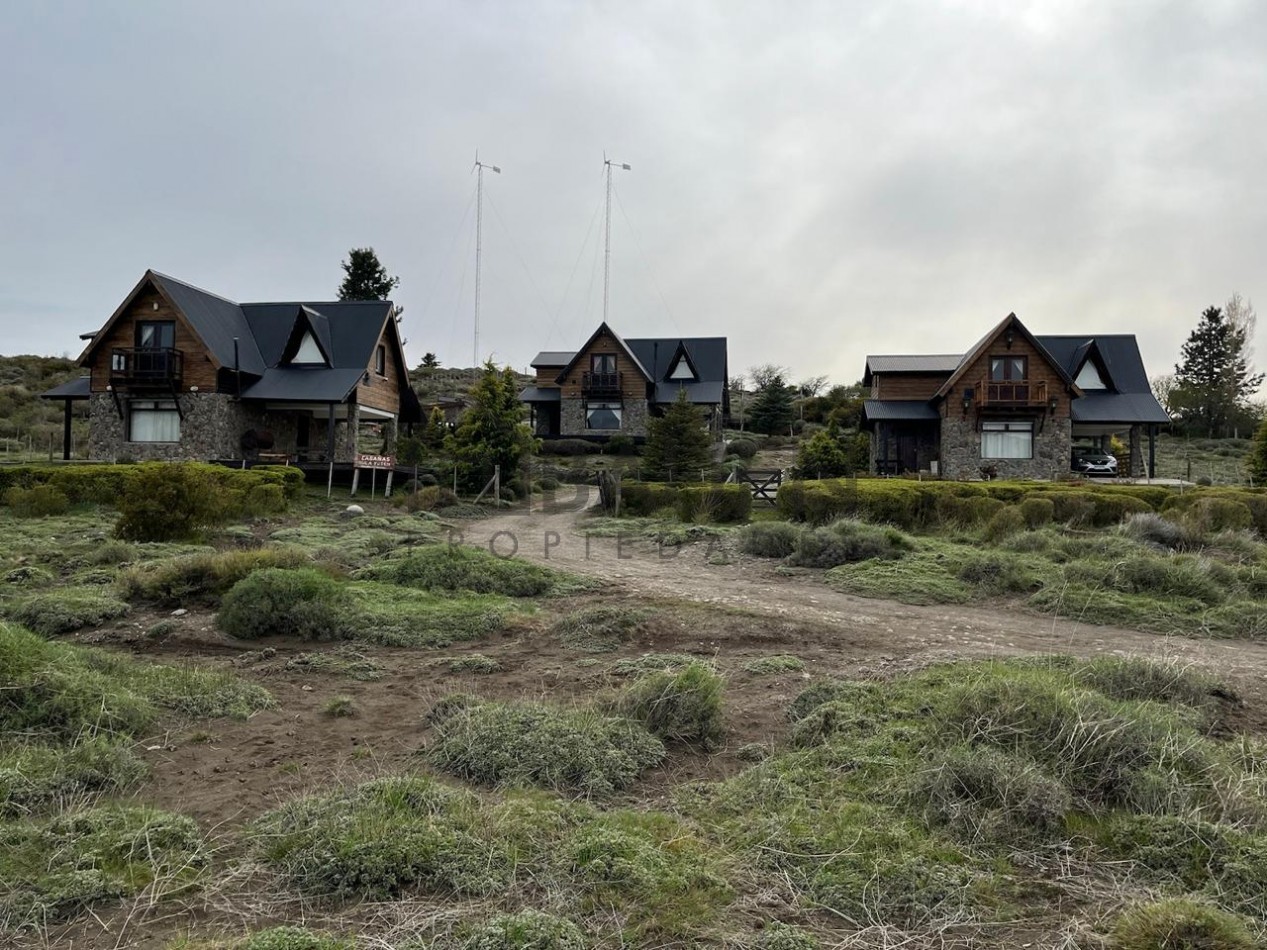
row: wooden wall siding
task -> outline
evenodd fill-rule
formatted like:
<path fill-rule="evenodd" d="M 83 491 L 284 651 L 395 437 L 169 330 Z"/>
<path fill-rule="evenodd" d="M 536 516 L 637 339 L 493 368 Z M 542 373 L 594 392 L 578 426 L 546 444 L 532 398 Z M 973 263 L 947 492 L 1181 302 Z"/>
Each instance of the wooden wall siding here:
<path fill-rule="evenodd" d="M 175 321 L 174 347 L 183 352 L 183 367 L 182 390 L 196 385 L 202 392 L 216 392 L 217 378 L 216 367 L 203 344 L 180 313 L 174 310 L 151 285 L 142 290 L 109 331 L 105 339 L 97 343 L 90 364 L 91 388 L 92 392 L 104 392 L 110 380 L 111 351 L 115 347 L 135 347 L 135 324 L 139 321 Z"/>
<path fill-rule="evenodd" d="M 542 387 L 558 387 L 556 380 L 563 367 L 538 367 L 536 370 L 536 380 L 535 385 Z"/>
<path fill-rule="evenodd" d="M 911 399 L 930 399 L 946 381 L 950 374 L 883 373 L 873 376 L 873 398 L 902 400 Z"/>
<path fill-rule="evenodd" d="M 592 355 L 607 354 L 617 354 L 617 372 L 622 374 L 622 395 L 625 400 L 647 400 L 647 381 L 625 352 L 612 337 L 605 333 L 597 337 L 587 350 L 583 352 L 561 386 L 563 398 L 582 398 L 582 384 L 583 374 L 589 371 Z"/>
<path fill-rule="evenodd" d="M 947 407 L 962 407 L 962 394 L 965 387 L 978 388 L 983 380 L 988 380 L 991 356 L 1025 356 L 1028 360 L 1027 373 L 1031 383 L 1046 382 L 1048 398 L 1055 397 L 1057 401 L 1055 418 L 1066 418 L 1070 415 L 1071 399 L 1065 383 L 1056 369 L 1041 352 L 1017 331 L 1009 349 L 1002 333 L 997 337 L 982 351 L 982 355 L 971 364 L 957 382 L 954 392 L 947 395 Z M 980 406 L 980 393 L 975 404 Z"/>
<path fill-rule="evenodd" d="M 400 410 L 400 397 L 401 375 L 399 365 L 399 349 L 396 345 L 394 334 L 394 320 L 388 320 L 366 367 L 370 375 L 370 384 L 362 382 L 357 385 L 355 400 L 357 404 L 398 414 Z M 385 376 L 378 376 L 374 367 L 377 344 L 386 346 Z"/>

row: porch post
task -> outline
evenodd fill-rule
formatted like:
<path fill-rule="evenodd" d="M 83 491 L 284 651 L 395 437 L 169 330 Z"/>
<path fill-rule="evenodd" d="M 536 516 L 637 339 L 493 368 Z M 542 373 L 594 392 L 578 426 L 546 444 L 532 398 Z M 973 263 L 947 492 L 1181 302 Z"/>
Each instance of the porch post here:
<path fill-rule="evenodd" d="M 1155 454 L 1157 427 L 1156 425 L 1149 425 L 1148 430 L 1148 441 L 1149 445 L 1148 462 L 1148 476 L 1150 480 L 1155 478 Z"/>
<path fill-rule="evenodd" d="M 335 408 L 336 404 L 332 402 L 328 406 L 327 456 L 328 461 L 333 462 L 335 453 Z"/>
<path fill-rule="evenodd" d="M 1138 477 L 1143 474 L 1140 425 L 1131 425 L 1129 436 L 1129 454 L 1130 458 L 1129 469 L 1131 477 Z"/>
<path fill-rule="evenodd" d="M 72 401 L 68 399 L 63 400 L 64 406 L 63 431 L 63 459 L 67 461 L 71 460 L 72 450 Z"/>

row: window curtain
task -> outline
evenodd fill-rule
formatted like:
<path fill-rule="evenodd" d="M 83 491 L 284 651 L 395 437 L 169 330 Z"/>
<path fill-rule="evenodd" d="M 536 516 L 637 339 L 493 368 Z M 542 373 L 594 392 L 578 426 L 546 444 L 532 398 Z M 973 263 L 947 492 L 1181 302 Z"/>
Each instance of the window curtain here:
<path fill-rule="evenodd" d="M 1032 457 L 1033 437 L 1033 428 L 1031 423 L 986 423 L 983 428 L 982 437 L 982 459 L 1027 459 Z"/>
<path fill-rule="evenodd" d="M 180 417 L 175 408 L 142 407 L 133 407 L 130 412 L 129 429 L 129 442 L 178 442 L 180 438 Z"/>

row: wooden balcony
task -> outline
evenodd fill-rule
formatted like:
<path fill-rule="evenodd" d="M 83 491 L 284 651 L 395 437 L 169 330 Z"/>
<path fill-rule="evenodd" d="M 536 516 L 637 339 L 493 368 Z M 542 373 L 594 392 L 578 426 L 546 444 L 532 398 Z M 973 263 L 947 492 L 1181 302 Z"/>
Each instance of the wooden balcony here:
<path fill-rule="evenodd" d="M 594 372 L 585 372 L 582 376 L 582 392 L 587 395 L 617 395 L 621 393 L 623 381 L 623 373 L 617 372 L 606 373 Z"/>
<path fill-rule="evenodd" d="M 1048 388 L 1046 380 L 1020 380 L 994 381 L 983 379 L 976 385 L 977 403 L 980 408 L 1030 408 L 1045 407 L 1048 402 Z"/>
<path fill-rule="evenodd" d="M 144 391 L 171 391 L 180 387 L 183 377 L 183 354 L 181 350 L 170 348 L 134 348 L 116 347 L 111 350 L 110 384 L 115 390 Z"/>

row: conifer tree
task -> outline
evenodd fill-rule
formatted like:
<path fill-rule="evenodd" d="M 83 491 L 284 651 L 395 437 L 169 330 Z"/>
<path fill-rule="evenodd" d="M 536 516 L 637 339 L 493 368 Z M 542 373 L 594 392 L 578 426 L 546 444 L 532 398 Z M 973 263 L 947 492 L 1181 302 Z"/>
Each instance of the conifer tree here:
<path fill-rule="evenodd" d="M 709 466 L 711 442 L 701 411 L 688 401 L 685 390 L 680 390 L 676 401 L 666 410 L 663 416 L 648 421 L 648 433 L 641 468 L 643 478 L 655 481 L 694 481 L 700 479 L 700 472 Z"/>
<path fill-rule="evenodd" d="M 339 300 L 346 301 L 369 300 L 387 300 L 400 282 L 399 277 L 389 275 L 371 247 L 351 249 L 347 260 L 341 264 L 346 276 L 337 291 Z"/>
<path fill-rule="evenodd" d="M 793 389 L 786 384 L 781 374 L 775 374 L 763 383 L 749 412 L 749 428 L 754 431 L 766 434 L 787 434 L 793 421 Z"/>
<path fill-rule="evenodd" d="M 1238 409 L 1242 409 L 1265 377 L 1252 372 L 1246 351 L 1248 342 L 1246 331 L 1229 323 L 1220 308 L 1212 306 L 1204 311 L 1200 321 L 1181 349 L 1181 362 L 1176 365 L 1175 388 L 1171 395 L 1171 403 L 1186 424 L 1204 430 L 1210 438 L 1219 435 Z"/>
<path fill-rule="evenodd" d="M 524 408 L 518 397 L 518 385 L 514 372 L 508 367 L 499 371 L 490 360 L 484 365 L 481 376 L 471 392 L 472 403 L 463 413 L 456 429 L 444 442 L 458 467 L 459 478 L 468 489 L 478 490 L 492 477 L 496 466 L 500 464 L 503 485 L 516 475 L 522 461 L 536 449 L 537 443 L 524 419 Z"/>

